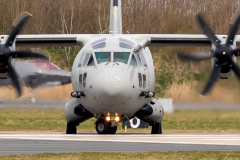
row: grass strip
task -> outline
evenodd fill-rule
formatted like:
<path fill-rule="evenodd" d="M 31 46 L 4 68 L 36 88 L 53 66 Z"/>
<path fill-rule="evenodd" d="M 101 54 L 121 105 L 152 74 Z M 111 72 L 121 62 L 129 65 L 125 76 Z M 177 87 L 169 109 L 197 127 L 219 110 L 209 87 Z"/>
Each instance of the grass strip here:
<path fill-rule="evenodd" d="M 48 159 L 53 160 L 109 160 L 114 159 L 123 160 L 134 159 L 139 160 L 137 159 L 146 160 L 157 160 L 161 159 L 174 160 L 178 159 L 179 160 L 205 160 L 209 159 L 214 160 L 226 160 L 224 159 L 233 160 L 239 160 L 240 158 L 240 153 L 239 151 L 237 152 L 158 152 L 136 153 L 81 153 L 59 154 L 48 154 L 30 155 L 8 156 L 0 156 L 0 160 L 29 160 L 33 159 L 36 160 L 44 160 Z"/>

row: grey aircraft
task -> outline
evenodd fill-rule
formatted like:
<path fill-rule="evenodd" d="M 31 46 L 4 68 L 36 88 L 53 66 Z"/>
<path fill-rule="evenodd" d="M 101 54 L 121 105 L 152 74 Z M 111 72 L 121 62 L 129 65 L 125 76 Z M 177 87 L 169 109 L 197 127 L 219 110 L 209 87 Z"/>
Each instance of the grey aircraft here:
<path fill-rule="evenodd" d="M 35 89 L 39 87 L 50 87 L 68 84 L 72 83 L 71 82 L 71 73 L 66 71 L 62 70 L 51 62 L 44 60 L 30 60 L 26 61 L 16 61 L 15 68 L 19 75 L 23 80 L 24 84 L 32 89 Z M 0 79 L 0 86 L 9 86 L 11 85 L 11 81 L 8 77 L 8 79 Z"/>
<path fill-rule="evenodd" d="M 45 87 L 50 87 L 63 85 L 70 84 L 71 82 L 71 72 L 68 72 L 61 69 L 52 63 L 48 61 L 44 60 L 27 60 L 25 61 L 16 61 L 15 63 L 15 67 L 17 72 L 22 79 L 25 86 L 31 88 L 31 99 L 33 103 L 37 100 L 34 95 L 35 88 L 36 89 L 40 87 L 42 88 Z M 11 86 L 12 83 L 10 78 L 6 78 L 8 79 L 0 79 L 0 86 L 6 87 Z"/>
<path fill-rule="evenodd" d="M 12 53 L 8 46 L 28 46 L 32 47 L 51 46 L 82 46 L 82 48 L 76 57 L 72 67 L 71 78 L 73 89 L 74 90 L 71 94 L 73 98 L 65 106 L 65 118 L 67 122 L 66 134 L 77 134 L 76 126 L 92 117 L 96 118 L 96 131 L 100 134 L 116 134 L 118 123 L 137 117 L 152 126 L 151 134 L 161 134 L 162 130 L 161 123 L 163 118 L 164 112 L 162 105 L 158 100 L 154 99 L 155 81 L 155 76 L 153 60 L 149 47 L 156 46 L 162 47 L 167 46 L 207 46 L 213 49 L 209 51 L 192 53 L 188 54 L 178 54 L 179 58 L 185 60 L 193 60 L 212 59 L 213 71 L 207 84 L 202 94 L 205 95 L 212 87 L 215 81 L 219 78 L 230 78 L 235 74 L 240 78 L 240 70 L 236 63 L 236 58 L 239 54 L 240 49 L 236 49 L 237 44 L 240 40 L 240 36 L 235 36 L 240 22 L 240 13 L 237 17 L 231 27 L 228 35 L 215 35 L 205 22 L 200 14 L 197 15 L 197 20 L 200 27 L 206 35 L 189 35 L 167 34 L 122 34 L 122 21 L 121 0 L 111 0 L 110 5 L 110 28 L 109 34 L 72 34 L 50 35 L 21 35 L 15 36 L 20 32 L 16 32 L 13 39 L 10 33 L 11 42 L 7 36 L 1 35 L 1 43 L 5 46 L 0 48 L 1 53 L 5 56 L 3 60 L 0 54 L 0 64 L 3 68 L 7 68 L 4 73 L 8 73 L 12 79 L 17 89 L 21 89 L 20 84 L 13 72 L 14 65 L 11 64 L 11 58 L 26 56 L 25 53 L 17 54 L 12 49 Z M 21 17 L 16 20 L 13 26 L 18 29 L 18 23 L 20 23 L 30 16 L 28 13 L 24 13 Z M 33 53 L 34 57 L 47 57 L 40 53 Z"/>

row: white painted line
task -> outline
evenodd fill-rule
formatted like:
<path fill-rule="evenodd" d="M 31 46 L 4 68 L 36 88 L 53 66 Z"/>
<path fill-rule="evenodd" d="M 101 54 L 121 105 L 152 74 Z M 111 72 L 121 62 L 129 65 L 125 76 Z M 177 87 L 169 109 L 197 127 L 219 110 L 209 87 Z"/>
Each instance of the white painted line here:
<path fill-rule="evenodd" d="M 62 141 L 83 141 L 100 142 L 114 142 L 131 143 L 153 143 L 157 144 L 155 143 L 163 144 L 161 143 L 176 144 L 189 144 L 212 145 L 223 145 L 227 146 L 229 145 L 240 146 L 240 144 L 236 144 L 220 143 L 213 143 L 197 142 L 177 142 L 161 141 L 163 142 L 159 141 L 141 141 L 125 140 L 101 140 L 85 139 L 68 139 L 52 138 L 29 138 L 26 140 L 45 140 Z M 21 137 L 17 137 L 14 139 L 25 139 L 27 138 Z M 12 139 L 12 137 L 4 137 L 7 139 Z"/>

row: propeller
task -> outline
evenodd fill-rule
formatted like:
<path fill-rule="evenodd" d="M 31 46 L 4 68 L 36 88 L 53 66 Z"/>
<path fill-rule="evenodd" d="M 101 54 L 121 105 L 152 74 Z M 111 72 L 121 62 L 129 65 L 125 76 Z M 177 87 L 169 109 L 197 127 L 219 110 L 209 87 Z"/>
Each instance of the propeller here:
<path fill-rule="evenodd" d="M 238 12 L 235 19 L 231 25 L 230 24 L 230 29 L 228 35 L 228 37 L 225 44 L 222 44 L 221 40 L 218 39 L 215 34 L 205 22 L 205 21 L 200 13 L 196 14 L 196 19 L 199 26 L 207 36 L 213 45 L 217 46 L 215 50 L 204 51 L 200 52 L 194 52 L 186 54 L 184 53 L 178 53 L 177 56 L 180 60 L 185 61 L 198 61 L 207 59 L 216 58 L 216 61 L 214 65 L 213 70 L 209 79 L 206 86 L 201 94 L 206 95 L 210 91 L 214 84 L 216 82 L 220 75 L 221 70 L 224 64 L 225 65 L 229 65 L 232 70 L 240 80 L 240 69 L 237 65 L 232 59 L 234 55 L 239 57 L 240 48 L 236 49 L 234 49 L 231 47 L 233 44 L 240 22 L 240 12 Z"/>
<path fill-rule="evenodd" d="M 23 81 L 19 75 L 17 73 L 12 65 L 11 60 L 12 62 L 12 58 L 32 58 L 30 57 L 40 58 L 49 59 L 49 55 L 47 53 L 40 49 L 35 49 L 23 51 L 11 51 L 9 47 L 12 47 L 14 41 L 21 30 L 21 29 L 26 22 L 32 15 L 27 12 L 24 12 L 18 16 L 15 20 L 12 25 L 12 28 L 9 36 L 5 44 L 0 44 L 0 70 L 5 72 L 3 73 L 6 73 L 7 72 L 12 81 L 13 86 L 16 88 L 18 95 L 18 97 L 21 97 L 22 93 L 22 89 Z"/>

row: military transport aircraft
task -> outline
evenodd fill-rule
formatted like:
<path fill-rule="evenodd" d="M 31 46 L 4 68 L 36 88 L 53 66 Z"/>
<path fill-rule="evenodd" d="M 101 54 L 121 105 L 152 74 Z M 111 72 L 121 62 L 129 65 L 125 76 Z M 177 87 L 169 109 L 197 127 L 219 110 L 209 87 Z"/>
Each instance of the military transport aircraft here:
<path fill-rule="evenodd" d="M 1 51 L 0 60 L 2 68 L 1 73 L 8 73 L 13 80 L 16 87 L 20 90 L 20 84 L 14 71 L 11 62 L 11 58 L 27 56 L 29 54 L 10 52 L 9 46 L 15 45 L 20 46 L 32 46 L 36 47 L 47 46 L 82 46 L 82 48 L 76 57 L 72 69 L 71 78 L 74 91 L 70 94 L 75 98 L 66 103 L 65 109 L 65 118 L 67 122 L 66 134 L 76 134 L 76 126 L 92 117 L 96 118 L 96 131 L 100 134 L 115 134 L 117 130 L 117 126 L 119 122 L 127 121 L 133 117 L 137 117 L 152 126 L 152 134 L 161 134 L 162 130 L 161 123 L 164 113 L 162 105 L 158 100 L 154 99 L 155 79 L 154 65 L 151 53 L 148 47 L 155 46 L 163 47 L 166 46 L 207 46 L 212 47 L 212 51 L 203 52 L 199 52 L 192 54 L 178 54 L 181 59 L 201 60 L 203 59 L 212 58 L 213 66 L 213 72 L 203 94 L 207 93 L 219 76 L 222 78 L 228 78 L 233 76 L 233 70 L 239 78 L 240 72 L 239 68 L 235 64 L 236 58 L 239 54 L 239 49 L 236 49 L 236 43 L 240 40 L 240 36 L 235 36 L 239 25 L 239 13 L 230 30 L 229 36 L 223 35 L 215 36 L 213 32 L 207 26 L 200 14 L 197 15 L 198 22 L 206 35 L 192 35 L 148 34 L 132 34 L 122 35 L 122 21 L 121 0 L 111 0 L 110 15 L 110 29 L 109 34 L 87 34 L 37 35 L 20 35 L 16 37 L 21 27 L 19 24 L 23 24 L 30 14 L 24 13 L 15 21 L 13 31 L 9 36 L 1 36 L 2 43 L 7 40 L 6 45 L 1 45 L 0 50 Z M 31 54 L 36 57 L 45 57 L 41 54 Z"/>
<path fill-rule="evenodd" d="M 40 87 L 42 88 L 45 87 L 51 87 L 69 84 L 71 83 L 71 72 L 69 72 L 62 70 L 51 62 L 44 60 L 28 60 L 24 61 L 16 61 L 15 64 L 15 69 L 16 71 L 22 79 L 26 87 L 30 87 L 31 89 L 31 99 L 34 104 L 36 101 L 36 99 L 34 95 L 36 89 Z M 11 79 L 7 78 L 8 79 L 0 79 L 0 87 L 7 87 L 11 85 Z"/>

